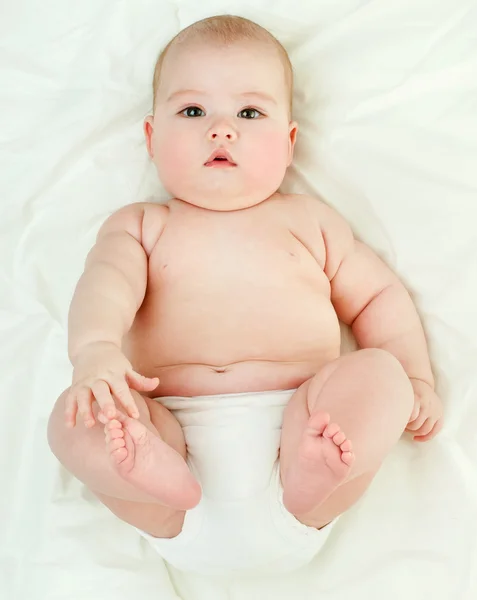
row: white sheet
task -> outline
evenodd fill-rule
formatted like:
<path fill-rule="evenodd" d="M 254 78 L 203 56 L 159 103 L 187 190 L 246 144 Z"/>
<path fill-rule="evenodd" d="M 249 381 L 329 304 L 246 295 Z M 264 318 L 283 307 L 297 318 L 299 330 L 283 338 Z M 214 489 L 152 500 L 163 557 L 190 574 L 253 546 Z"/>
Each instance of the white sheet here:
<path fill-rule="evenodd" d="M 406 599 L 469 600 L 477 597 L 477 328 L 474 309 L 477 290 L 477 8 L 475 0 L 277 1 L 107 0 L 60 1 L 4 0 L 0 8 L 0 182 L 2 194 L 0 228 L 0 387 L 1 397 L 0 446 L 2 487 L 0 495 L 0 597 L 18 600 L 124 600 L 132 597 L 193 600 L 314 599 L 341 600 Z M 440 392 L 446 405 L 446 428 L 439 437 L 425 446 L 401 441 L 360 503 L 340 520 L 324 553 L 304 572 L 280 578 L 225 583 L 171 571 L 132 529 L 118 520 L 57 464 L 47 448 L 45 426 L 54 400 L 70 382 L 71 370 L 66 354 L 66 316 L 73 288 L 100 223 L 114 209 L 152 194 L 165 199 L 146 154 L 141 121 L 149 109 L 151 70 L 159 49 L 181 28 L 202 17 L 225 12 L 244 15 L 271 29 L 288 47 L 296 72 L 295 116 L 301 124 L 295 165 L 286 179 L 285 189 L 319 193 L 350 220 L 359 236 L 372 246 L 395 268 L 412 292 L 426 328 Z"/>

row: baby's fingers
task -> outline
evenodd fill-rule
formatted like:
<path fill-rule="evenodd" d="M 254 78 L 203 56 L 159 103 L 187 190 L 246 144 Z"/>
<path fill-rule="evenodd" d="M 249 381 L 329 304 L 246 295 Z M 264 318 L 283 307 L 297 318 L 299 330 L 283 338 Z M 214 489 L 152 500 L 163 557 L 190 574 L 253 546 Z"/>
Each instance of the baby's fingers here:
<path fill-rule="evenodd" d="M 91 388 L 95 398 L 103 413 L 108 419 L 114 418 L 116 414 L 116 407 L 113 399 L 111 393 L 110 387 L 106 381 L 102 380 L 98 380 L 93 383 Z"/>
<path fill-rule="evenodd" d="M 92 402 L 93 400 L 90 388 L 83 387 L 78 390 L 76 394 L 78 407 L 78 411 L 83 419 L 85 426 L 89 428 L 94 426 L 95 421 L 92 409 Z"/>
<path fill-rule="evenodd" d="M 443 426 L 443 420 L 439 419 L 433 426 L 431 430 L 426 434 L 424 435 L 420 434 L 419 436 L 415 436 L 413 439 L 417 442 L 424 442 L 428 441 L 437 435 L 441 430 Z"/>
<path fill-rule="evenodd" d="M 75 393 L 70 391 L 67 396 L 65 400 L 65 420 L 67 428 L 73 428 L 76 424 L 76 418 L 78 410 L 77 398 Z"/>
<path fill-rule="evenodd" d="M 426 435 L 433 429 L 435 422 L 435 420 L 431 418 L 427 418 L 424 422 L 422 426 L 417 430 L 413 431 L 414 437 L 414 438 Z"/>
<path fill-rule="evenodd" d="M 428 411 L 422 409 L 422 407 L 421 406 L 421 410 L 417 418 L 407 424 L 406 430 L 414 432 L 420 429 L 428 417 Z"/>
<path fill-rule="evenodd" d="M 417 419 L 418 416 L 420 411 L 420 403 L 416 398 L 414 404 L 414 406 L 411 415 L 409 419 L 409 423 L 410 423 L 416 419 Z"/>
<path fill-rule="evenodd" d="M 116 398 L 119 400 L 126 410 L 130 417 L 139 418 L 139 412 L 135 401 L 127 384 L 124 380 L 116 380 L 111 383 L 111 389 Z"/>
<path fill-rule="evenodd" d="M 159 384 L 159 378 L 155 377 L 151 378 L 146 377 L 132 370 L 133 371 L 128 372 L 126 376 L 130 387 L 135 390 L 140 392 L 143 391 L 145 392 L 154 390 Z"/>

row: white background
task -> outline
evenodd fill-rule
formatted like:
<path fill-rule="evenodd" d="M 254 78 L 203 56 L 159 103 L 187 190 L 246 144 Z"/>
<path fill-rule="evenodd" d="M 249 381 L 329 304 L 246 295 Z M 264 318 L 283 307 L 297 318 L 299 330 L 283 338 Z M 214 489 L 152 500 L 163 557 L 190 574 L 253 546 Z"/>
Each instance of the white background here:
<path fill-rule="evenodd" d="M 314 0 L 194 1 L 170 0 L 2 0 L 0 4 L 0 441 L 0 597 L 18 600 L 124 600 L 128 598 L 206 600 L 310 599 L 344 600 L 405 599 L 470 600 L 477 597 L 477 321 L 477 4 L 475 0 Z M 307 570 L 285 577 L 229 582 L 194 577 L 166 569 L 163 562 L 130 527 L 116 519 L 84 487 L 61 468 L 47 448 L 46 424 L 55 399 L 70 382 L 71 370 L 66 353 L 66 316 L 73 289 L 101 222 L 115 209 L 153 194 L 160 200 L 167 198 L 148 159 L 142 132 L 142 120 L 151 108 L 151 73 L 159 50 L 182 28 L 201 18 L 226 12 L 245 16 L 270 29 L 287 47 L 296 71 L 295 115 L 300 124 L 295 163 L 285 180 L 284 189 L 319 194 L 351 222 L 357 235 L 379 252 L 409 287 L 424 322 L 440 393 L 446 406 L 446 429 L 432 442 L 421 446 L 404 439 L 388 459 L 363 500 L 339 521 L 324 551 Z"/>

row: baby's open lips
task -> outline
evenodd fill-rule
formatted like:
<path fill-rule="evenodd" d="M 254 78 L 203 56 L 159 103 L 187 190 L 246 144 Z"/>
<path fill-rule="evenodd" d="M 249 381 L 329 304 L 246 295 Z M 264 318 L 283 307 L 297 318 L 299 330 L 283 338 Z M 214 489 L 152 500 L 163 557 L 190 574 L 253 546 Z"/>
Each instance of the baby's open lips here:
<path fill-rule="evenodd" d="M 233 160 L 230 154 L 226 149 L 222 148 L 218 148 L 213 152 L 206 162 L 204 166 L 208 166 L 219 163 L 225 163 L 224 166 L 226 165 L 236 166 L 236 164 Z"/>

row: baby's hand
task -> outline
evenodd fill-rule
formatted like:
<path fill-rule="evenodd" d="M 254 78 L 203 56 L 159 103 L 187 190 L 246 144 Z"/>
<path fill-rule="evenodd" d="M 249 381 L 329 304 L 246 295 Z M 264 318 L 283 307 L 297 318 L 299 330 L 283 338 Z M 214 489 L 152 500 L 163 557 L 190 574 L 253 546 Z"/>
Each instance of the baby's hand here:
<path fill-rule="evenodd" d="M 442 429 L 443 421 L 443 409 L 442 402 L 430 385 L 421 380 L 410 378 L 410 380 L 414 390 L 415 400 L 414 408 L 407 426 L 405 430 L 414 433 L 413 440 L 420 442 L 424 442 L 433 438 Z"/>
<path fill-rule="evenodd" d="M 154 390 L 159 383 L 159 378 L 147 378 L 134 371 L 131 364 L 118 347 L 112 343 L 104 342 L 97 342 L 86 347 L 76 359 L 74 364 L 73 383 L 65 402 L 66 410 L 65 419 L 68 427 L 74 427 L 76 423 L 76 418 L 78 411 L 85 422 L 86 427 L 94 427 L 95 421 L 91 404 L 96 400 L 104 416 L 108 419 L 114 418 L 117 411 L 113 397 L 117 399 L 131 417 L 138 418 L 139 414 L 137 406 L 129 388 L 142 392 Z"/>

